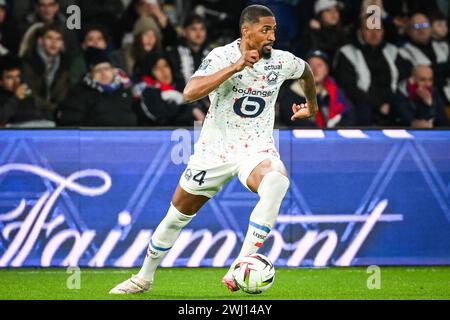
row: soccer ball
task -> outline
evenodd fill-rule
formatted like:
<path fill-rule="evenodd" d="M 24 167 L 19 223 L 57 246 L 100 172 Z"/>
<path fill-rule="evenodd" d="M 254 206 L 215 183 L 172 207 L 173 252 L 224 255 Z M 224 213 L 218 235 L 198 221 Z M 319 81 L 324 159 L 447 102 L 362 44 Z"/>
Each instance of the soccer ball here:
<path fill-rule="evenodd" d="M 234 281 L 238 287 L 246 293 L 255 294 L 261 293 L 272 286 L 275 276 L 275 269 L 273 263 L 268 258 L 263 255 L 256 253 L 240 258 L 237 262 L 232 273 Z"/>

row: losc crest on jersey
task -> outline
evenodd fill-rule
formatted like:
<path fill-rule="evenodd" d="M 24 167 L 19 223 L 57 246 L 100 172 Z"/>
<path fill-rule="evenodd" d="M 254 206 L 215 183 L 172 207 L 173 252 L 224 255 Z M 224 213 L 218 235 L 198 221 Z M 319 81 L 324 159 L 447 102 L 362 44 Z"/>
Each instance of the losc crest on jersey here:
<path fill-rule="evenodd" d="M 276 83 L 278 79 L 278 73 L 274 71 L 271 71 L 267 76 L 267 83 L 270 85 L 276 84 Z"/>

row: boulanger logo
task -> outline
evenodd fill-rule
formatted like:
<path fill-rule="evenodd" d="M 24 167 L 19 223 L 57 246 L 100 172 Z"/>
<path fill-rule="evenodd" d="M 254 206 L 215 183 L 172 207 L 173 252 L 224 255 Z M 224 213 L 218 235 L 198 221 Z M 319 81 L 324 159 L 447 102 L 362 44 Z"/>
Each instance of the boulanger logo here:
<path fill-rule="evenodd" d="M 263 98 L 272 96 L 276 91 L 276 90 L 265 91 L 263 90 L 257 90 L 250 88 L 244 89 L 233 86 L 232 90 L 236 93 L 248 95 L 257 96 L 263 97 Z"/>

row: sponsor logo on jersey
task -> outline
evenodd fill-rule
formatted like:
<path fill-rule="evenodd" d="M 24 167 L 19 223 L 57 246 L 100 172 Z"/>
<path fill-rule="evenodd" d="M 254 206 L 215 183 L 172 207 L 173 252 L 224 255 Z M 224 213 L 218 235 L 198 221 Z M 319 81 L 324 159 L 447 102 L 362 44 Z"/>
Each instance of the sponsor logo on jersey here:
<path fill-rule="evenodd" d="M 264 70 L 266 71 L 277 70 L 282 70 L 282 64 L 277 64 L 279 65 L 272 65 L 264 66 Z"/>
<path fill-rule="evenodd" d="M 244 89 L 242 88 L 238 88 L 235 86 L 232 87 L 233 92 L 237 93 L 250 95 L 264 97 L 268 97 L 272 96 L 275 92 L 276 90 L 265 91 L 263 90 L 255 90 L 251 88 Z"/>

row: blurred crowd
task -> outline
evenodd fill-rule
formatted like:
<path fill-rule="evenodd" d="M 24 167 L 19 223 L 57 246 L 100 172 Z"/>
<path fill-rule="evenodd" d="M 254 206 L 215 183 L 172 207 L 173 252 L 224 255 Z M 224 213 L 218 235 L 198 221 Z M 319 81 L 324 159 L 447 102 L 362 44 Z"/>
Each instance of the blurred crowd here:
<path fill-rule="evenodd" d="M 107 127 L 191 126 L 194 121 L 203 121 L 210 105 L 208 98 L 192 103 L 185 103 L 182 93 L 184 86 L 212 48 L 228 43 L 239 37 L 238 21 L 241 10 L 248 4 L 263 4 L 271 8 L 277 19 L 276 48 L 290 51 L 307 61 L 313 70 L 316 82 L 319 111 L 314 118 L 294 122 L 290 121 L 292 104 L 306 101 L 298 80 L 284 83 L 278 97 L 276 125 L 282 127 L 395 127 L 430 128 L 450 126 L 450 71 L 448 26 L 450 7 L 448 0 L 399 0 L 395 1 L 369 0 L 262 0 L 258 1 L 180 0 L 28 0 L 15 1 L 0 0 L 0 127 L 42 128 L 67 126 L 74 127 L 84 126 Z M 75 20 L 70 6 L 76 4 L 81 10 L 81 29 L 70 27 Z"/>

